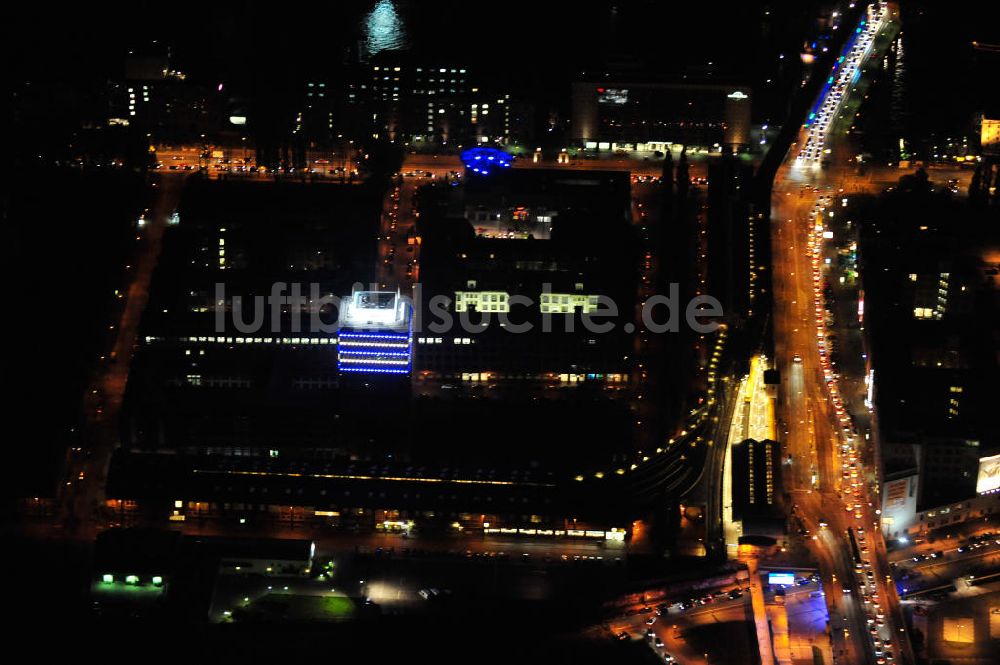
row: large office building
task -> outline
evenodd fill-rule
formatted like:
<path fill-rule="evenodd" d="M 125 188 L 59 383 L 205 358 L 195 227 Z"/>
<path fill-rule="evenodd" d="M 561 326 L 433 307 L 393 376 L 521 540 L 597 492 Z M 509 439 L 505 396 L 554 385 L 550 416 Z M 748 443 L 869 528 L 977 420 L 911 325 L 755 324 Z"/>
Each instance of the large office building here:
<path fill-rule="evenodd" d="M 740 84 L 700 83 L 684 81 L 659 81 L 595 76 L 574 82 L 572 88 L 571 137 L 575 144 L 588 150 L 653 152 L 666 150 L 672 143 L 718 151 L 739 152 L 749 148 L 751 141 L 751 113 L 752 91 L 748 86 Z"/>
<path fill-rule="evenodd" d="M 408 51 L 386 50 L 373 57 L 368 64 L 367 77 L 360 77 L 356 92 L 367 103 L 374 121 L 373 133 L 395 142 L 406 143 L 414 146 L 455 147 L 460 145 L 505 144 L 524 141 L 530 134 L 530 107 L 511 98 L 509 92 L 492 88 L 478 78 L 463 64 L 458 64 L 443 57 L 417 57 Z"/>
<path fill-rule="evenodd" d="M 449 331 L 436 333 L 426 324 L 417 334 L 419 379 L 494 381 L 505 379 L 570 384 L 590 382 L 618 386 L 628 385 L 634 361 L 634 336 L 627 332 L 634 319 L 637 284 L 636 242 L 629 224 L 629 174 L 592 171 L 569 173 L 534 169 L 501 170 L 488 176 L 470 175 L 463 187 L 446 190 L 437 211 L 421 215 L 423 294 L 423 319 L 427 324 L 440 317 L 431 306 L 433 297 L 446 297 L 445 313 L 456 322 Z M 599 332 L 590 319 L 610 329 Z"/>
<path fill-rule="evenodd" d="M 375 261 L 376 216 L 370 211 L 380 200 L 360 187 L 314 187 L 293 183 L 257 183 L 193 180 L 185 191 L 178 212 L 179 224 L 166 229 L 162 256 L 154 276 L 124 401 L 123 444 L 130 449 L 175 451 L 212 449 L 245 451 L 318 446 L 351 448 L 330 412 L 338 410 L 337 313 L 333 296 L 351 292 L 355 280 L 369 274 Z"/>
<path fill-rule="evenodd" d="M 106 508 L 122 524 L 232 520 L 386 529 L 432 528 L 499 528 L 586 538 L 621 538 L 623 522 L 600 497 L 575 494 L 574 475 L 629 452 L 634 416 L 617 393 L 630 362 L 630 337 L 617 338 L 607 349 L 587 343 L 585 335 L 523 336 L 524 342 L 491 344 L 469 332 L 417 332 L 417 310 L 397 293 L 353 284 L 372 272 L 380 197 L 363 186 L 197 181 L 184 194 L 179 210 L 180 224 L 168 228 L 122 409 L 121 446 L 111 461 Z M 595 206 L 614 201 L 615 216 L 594 216 L 610 228 L 605 234 L 561 237 L 556 224 L 550 240 L 477 238 L 460 207 L 455 210 L 468 238 L 450 246 L 446 226 L 424 233 L 429 254 L 420 257 L 445 293 L 464 292 L 459 309 L 499 312 L 502 304 L 482 292 L 532 293 L 537 304 L 545 281 L 553 283 L 550 295 L 530 310 L 540 325 L 543 304 L 561 326 L 574 310 L 590 308 L 590 296 L 624 288 L 622 258 L 610 241 L 627 244 L 628 175 L 620 174 L 591 198 Z M 539 398 L 538 381 L 509 382 L 509 399 L 485 399 L 454 384 L 489 386 L 470 377 L 538 376 L 544 372 L 557 387 L 592 385 L 598 390 L 573 390 L 576 400 Z M 413 395 L 410 381 L 431 364 L 442 369 L 443 381 L 414 381 L 429 390 Z M 571 228 L 577 218 L 557 197 L 550 205 Z M 349 292 L 336 309 L 316 302 Z M 516 282 L 519 260 L 529 280 Z M 599 249 L 583 251 L 585 238 Z M 603 272 L 587 265 L 608 263 Z M 484 189 L 483 204 L 495 199 Z M 448 195 L 461 188 L 442 185 Z M 466 259 L 453 254 L 464 246 Z"/>

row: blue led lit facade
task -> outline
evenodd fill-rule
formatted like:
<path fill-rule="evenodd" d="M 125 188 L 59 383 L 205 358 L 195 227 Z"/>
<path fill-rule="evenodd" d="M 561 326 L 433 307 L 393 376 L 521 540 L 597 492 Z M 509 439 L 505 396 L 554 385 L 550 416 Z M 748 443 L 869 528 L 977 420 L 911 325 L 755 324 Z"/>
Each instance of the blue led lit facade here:
<path fill-rule="evenodd" d="M 468 171 L 482 175 L 488 175 L 496 170 L 510 168 L 513 161 L 513 156 L 501 150 L 487 147 L 474 147 L 461 152 L 461 160 Z"/>
<path fill-rule="evenodd" d="M 338 370 L 346 374 L 365 374 L 408 375 L 412 368 L 412 308 L 410 303 L 401 298 L 398 293 L 384 292 L 356 292 L 343 301 L 338 333 Z"/>

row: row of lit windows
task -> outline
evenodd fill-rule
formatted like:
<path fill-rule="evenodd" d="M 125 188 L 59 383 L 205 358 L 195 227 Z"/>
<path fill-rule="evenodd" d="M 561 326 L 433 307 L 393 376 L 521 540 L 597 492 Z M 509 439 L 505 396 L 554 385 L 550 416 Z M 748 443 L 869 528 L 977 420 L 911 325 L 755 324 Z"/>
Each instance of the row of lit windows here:
<path fill-rule="evenodd" d="M 455 69 L 441 68 L 436 70 L 433 68 L 429 68 L 427 72 L 432 73 L 436 71 L 441 74 L 450 73 L 454 74 L 456 73 L 465 74 L 467 69 Z M 372 71 L 378 71 L 389 72 L 390 70 L 394 72 L 401 72 L 402 68 L 398 66 L 392 67 L 386 67 L 374 66 Z M 423 73 L 424 69 L 419 67 L 415 69 L 419 73 Z"/>
<path fill-rule="evenodd" d="M 579 308 L 585 315 L 597 311 L 599 304 L 599 296 L 593 295 L 569 294 L 543 293 L 540 297 L 540 309 L 543 314 L 556 313 L 571 313 Z"/>
<path fill-rule="evenodd" d="M 456 291 L 455 312 L 463 312 L 471 310 L 482 312 L 508 313 L 510 309 L 508 292 L 498 291 L 466 292 Z"/>
<path fill-rule="evenodd" d="M 444 339 L 440 337 L 421 337 L 416 340 L 420 344 L 440 344 L 444 343 Z M 476 343 L 470 338 L 464 338 L 454 337 L 452 340 L 455 345 L 468 345 Z"/>
<path fill-rule="evenodd" d="M 198 387 L 233 388 L 249 388 L 252 384 L 249 378 L 241 377 L 204 377 L 199 374 L 187 374 L 186 379 L 187 385 Z"/>
<path fill-rule="evenodd" d="M 915 319 L 941 319 L 941 313 L 936 308 L 926 307 L 915 307 L 913 311 Z"/>
<path fill-rule="evenodd" d="M 144 342 L 149 343 L 165 341 L 175 341 L 197 343 L 250 344 L 307 345 L 335 345 L 339 342 L 336 338 L 326 337 L 234 337 L 217 336 L 182 337 L 173 339 L 153 336 L 146 336 Z"/>

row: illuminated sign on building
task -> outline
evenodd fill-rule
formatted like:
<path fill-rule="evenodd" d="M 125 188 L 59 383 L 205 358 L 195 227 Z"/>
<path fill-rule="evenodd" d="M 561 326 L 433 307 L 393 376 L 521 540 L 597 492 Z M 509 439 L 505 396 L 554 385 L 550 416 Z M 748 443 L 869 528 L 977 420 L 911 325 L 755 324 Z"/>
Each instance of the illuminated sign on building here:
<path fill-rule="evenodd" d="M 597 88 L 598 96 L 598 103 L 603 104 L 608 104 L 623 105 L 628 103 L 629 89 Z"/>
<path fill-rule="evenodd" d="M 744 100 L 749 98 L 749 95 L 741 91 L 738 90 L 731 93 L 727 96 L 729 99 L 738 100 Z"/>
<path fill-rule="evenodd" d="M 768 576 L 768 584 L 773 585 L 778 585 L 791 586 L 795 584 L 795 577 L 793 573 L 787 572 L 771 572 Z"/>
<path fill-rule="evenodd" d="M 1000 454 L 988 457 L 980 458 L 976 489 L 977 493 L 982 494 L 997 492 L 1000 488 Z"/>

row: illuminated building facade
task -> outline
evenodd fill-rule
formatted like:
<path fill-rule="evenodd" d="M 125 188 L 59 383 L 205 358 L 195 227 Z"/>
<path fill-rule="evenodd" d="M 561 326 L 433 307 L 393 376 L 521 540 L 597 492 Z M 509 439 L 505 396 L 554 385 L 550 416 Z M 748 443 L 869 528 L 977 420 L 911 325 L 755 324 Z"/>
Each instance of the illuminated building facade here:
<path fill-rule="evenodd" d="M 574 82 L 572 89 L 572 138 L 577 145 L 592 150 L 663 151 L 672 143 L 737 152 L 748 148 L 751 140 L 751 110 L 752 94 L 749 86 L 737 85 L 617 80 L 594 79 Z"/>
<path fill-rule="evenodd" d="M 398 292 L 356 291 L 343 301 L 340 314 L 338 336 L 338 370 L 343 373 L 354 374 L 387 374 L 408 375 L 412 367 L 412 310 L 409 302 L 405 301 Z"/>
<path fill-rule="evenodd" d="M 884 536 L 888 539 L 899 539 L 924 534 L 934 529 L 956 525 L 971 520 L 987 518 L 1000 510 L 1000 493 L 995 489 L 982 491 L 977 495 L 956 501 L 923 507 L 918 503 L 919 495 L 920 474 L 914 469 L 888 478 L 883 484 L 881 525 Z M 981 459 L 979 481 L 981 487 L 993 486 L 995 477 L 983 476 L 990 472 L 990 463 L 996 464 L 997 455 Z"/>

